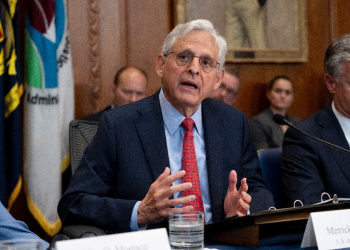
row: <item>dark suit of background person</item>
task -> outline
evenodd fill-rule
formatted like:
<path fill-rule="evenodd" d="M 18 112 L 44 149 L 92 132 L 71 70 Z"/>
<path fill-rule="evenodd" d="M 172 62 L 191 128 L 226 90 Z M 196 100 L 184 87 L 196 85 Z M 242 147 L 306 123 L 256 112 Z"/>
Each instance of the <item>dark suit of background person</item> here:
<path fill-rule="evenodd" d="M 261 149 L 270 148 L 281 147 L 283 142 L 284 132 L 278 124 L 273 121 L 273 112 L 268 108 L 261 113 L 254 117 L 250 121 L 250 125 L 252 130 L 253 140 L 257 150 Z M 288 114 L 284 117 L 293 124 L 294 124 L 301 120 Z"/>
<path fill-rule="evenodd" d="M 118 70 L 116 74 L 114 79 L 113 90 L 114 96 L 112 104 L 108 106 L 103 110 L 96 113 L 91 114 L 82 118 L 82 120 L 94 121 L 98 122 L 103 112 L 119 106 L 134 102 L 146 97 L 147 77 L 146 72 L 141 69 L 134 66 L 125 66 Z"/>
<path fill-rule="evenodd" d="M 277 124 L 273 121 L 273 114 L 279 114 L 285 116 L 293 123 L 294 123 L 300 120 L 292 116 L 287 113 L 288 109 L 293 102 L 294 94 L 294 88 L 292 80 L 288 76 L 282 75 L 277 75 L 271 80 L 269 84 L 266 92 L 266 96 L 269 102 L 269 107 L 259 114 L 251 118 L 250 123 L 254 143 L 257 149 L 258 150 L 267 148 L 282 147 L 283 138 L 284 134 L 288 127 L 285 125 L 282 126 Z"/>
<path fill-rule="evenodd" d="M 144 212 L 144 202 L 152 192 L 159 192 L 158 188 L 163 189 L 167 195 L 163 201 L 167 204 L 157 219 L 147 225 L 147 229 L 167 227 L 167 213 L 172 210 L 187 211 L 192 207 L 171 208 L 175 205 L 182 205 L 194 199 L 193 195 L 172 199 L 175 187 L 184 190 L 190 188 L 189 183 L 169 186 L 184 175 L 184 170 L 168 175 L 169 159 L 166 135 L 160 101 L 160 91 L 155 94 L 133 103 L 105 112 L 101 117 L 97 133 L 85 151 L 81 162 L 73 177 L 69 187 L 60 201 L 58 211 L 63 224 L 89 224 L 114 232 L 131 231 L 131 218 L 133 210 L 138 201 L 141 201 L 137 211 L 137 222 L 141 223 L 138 216 Z M 194 30 L 178 39 L 169 50 L 190 51 L 196 56 L 185 64 L 179 65 L 175 55 L 166 53 L 164 44 L 162 54 L 158 55 L 156 62 L 157 73 L 162 79 L 162 90 L 168 95 L 171 88 L 178 94 L 184 90 L 191 98 L 182 95 L 178 100 L 182 103 L 183 97 L 188 103 L 195 99 L 201 103 L 201 107 L 205 146 L 210 202 L 213 222 L 223 220 L 227 211 L 242 216 L 250 209 L 251 213 L 268 209 L 274 202 L 271 194 L 263 181 L 256 150 L 252 142 L 248 121 L 243 112 L 214 99 L 198 97 L 196 93 L 200 96 L 208 96 L 212 89 L 218 87 L 221 82 L 223 71 L 215 64 L 210 72 L 204 72 L 204 68 L 207 64 L 199 63 L 197 55 L 204 56 L 207 52 L 212 57 L 217 57 L 218 51 L 214 43 L 213 36 L 205 31 Z M 205 20 L 197 20 L 175 27 L 183 30 L 190 25 L 213 30 L 212 24 Z M 231 177 L 235 175 L 233 169 L 237 172 L 237 190 L 228 189 L 229 184 L 233 189 Z M 167 176 L 164 180 L 169 180 L 164 189 L 158 180 L 163 176 Z M 197 87 L 193 88 L 187 85 L 193 77 L 196 81 Z M 246 184 L 242 178 L 246 178 L 248 193 L 240 193 Z M 222 53 L 219 62 L 224 63 L 225 53 Z M 236 197 L 235 202 L 226 202 L 232 197 Z M 190 56 L 178 56 L 182 60 Z M 147 219 L 155 214 L 147 215 Z M 221 44 L 226 44 L 223 38 Z M 199 92 L 197 88 L 206 93 Z M 250 207 L 245 205 L 250 203 Z"/>
<path fill-rule="evenodd" d="M 335 194 L 343 198 L 350 198 L 350 154 L 326 145 L 311 139 L 294 130 L 289 128 L 285 135 L 283 145 L 283 180 L 287 196 L 291 204 L 297 199 L 301 200 L 305 205 L 320 202 L 322 193 L 327 192 L 331 197 Z M 350 123 L 350 89 L 349 85 L 350 75 L 350 57 L 349 53 L 350 47 L 350 36 L 346 35 L 337 39 L 331 44 L 327 50 L 325 58 L 325 73 L 324 77 L 328 90 L 332 93 L 333 101 L 329 106 L 297 124 L 300 129 L 311 135 L 349 150 L 349 138 L 347 139 L 345 134 L 350 132 L 349 126 L 346 132 L 336 116 L 335 112 L 339 114 L 345 122 Z M 333 70 L 329 67 L 329 63 L 333 60 L 335 53 L 341 59 L 339 63 L 336 63 Z M 340 74 L 336 74 L 336 69 L 343 69 Z"/>

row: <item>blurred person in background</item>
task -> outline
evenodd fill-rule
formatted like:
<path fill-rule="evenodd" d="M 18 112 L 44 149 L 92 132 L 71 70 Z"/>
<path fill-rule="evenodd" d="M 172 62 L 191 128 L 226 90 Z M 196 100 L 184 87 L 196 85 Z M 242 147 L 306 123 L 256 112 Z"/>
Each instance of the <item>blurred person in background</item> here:
<path fill-rule="evenodd" d="M 287 125 L 279 125 L 273 121 L 273 115 L 278 114 L 285 116 L 291 123 L 297 123 L 300 119 L 293 116 L 287 113 L 288 109 L 293 102 L 294 94 L 294 86 L 292 80 L 288 76 L 282 75 L 278 75 L 271 80 L 268 86 L 266 94 L 267 98 L 269 102 L 269 107 L 262 112 L 250 119 L 250 124 L 252 132 L 253 140 L 257 150 L 262 149 L 268 148 L 281 147 L 282 145 L 284 134 L 288 127 Z"/>
<path fill-rule="evenodd" d="M 228 104 L 232 106 L 236 101 L 238 96 L 238 93 L 241 87 L 242 81 L 242 80 L 238 72 L 235 68 L 227 68 L 226 67 L 224 76 L 221 84 L 218 89 L 213 91 L 210 97 Z"/>
<path fill-rule="evenodd" d="M 92 121 L 99 121 L 100 117 L 104 111 L 130 103 L 134 102 L 146 97 L 147 77 L 146 72 L 141 69 L 134 66 L 126 66 L 120 69 L 119 69 L 115 76 L 114 81 L 113 88 L 114 96 L 113 103 L 105 108 L 105 109 L 96 113 L 87 116 L 81 119 Z"/>

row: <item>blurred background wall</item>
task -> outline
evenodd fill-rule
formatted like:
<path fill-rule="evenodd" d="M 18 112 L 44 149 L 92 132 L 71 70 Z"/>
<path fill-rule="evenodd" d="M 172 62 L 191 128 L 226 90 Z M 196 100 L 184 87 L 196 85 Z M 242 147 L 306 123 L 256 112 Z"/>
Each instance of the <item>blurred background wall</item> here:
<path fill-rule="evenodd" d="M 160 88 L 160 81 L 155 71 L 155 58 L 160 52 L 163 40 L 172 27 L 173 15 L 173 0 L 78 0 L 68 0 L 69 23 L 76 95 L 76 117 L 79 118 L 96 110 L 102 109 L 112 101 L 111 86 L 115 72 L 124 65 L 132 64 L 145 69 L 149 77 L 149 84 L 147 94 L 150 95 Z M 236 107 L 244 111 L 249 118 L 261 111 L 266 106 L 265 91 L 265 86 L 271 78 L 278 74 L 285 74 L 291 77 L 295 83 L 295 99 L 290 109 L 291 113 L 303 119 L 329 104 L 330 97 L 323 81 L 323 59 L 325 51 L 331 40 L 343 34 L 350 32 L 350 20 L 347 16 L 350 12 L 350 2 L 346 0 L 333 0 L 317 1 L 307 0 L 306 20 L 307 24 L 308 58 L 307 62 L 301 63 L 226 63 L 227 68 L 233 66 L 238 69 L 243 79 L 243 85 L 237 102 Z M 222 12 L 222 8 L 212 8 L 212 11 L 218 11 Z M 208 13 L 209 18 L 214 13 Z M 222 13 L 223 19 L 226 14 Z"/>

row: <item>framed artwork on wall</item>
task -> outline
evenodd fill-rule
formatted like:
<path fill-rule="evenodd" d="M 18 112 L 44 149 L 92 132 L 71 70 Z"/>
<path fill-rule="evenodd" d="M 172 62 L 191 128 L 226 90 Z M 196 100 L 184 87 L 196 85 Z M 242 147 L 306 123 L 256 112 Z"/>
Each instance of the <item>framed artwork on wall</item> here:
<path fill-rule="evenodd" d="M 290 0 L 286 1 L 276 0 L 217 0 L 213 1 L 193 0 L 172 0 L 172 26 L 189 21 L 197 19 L 207 19 L 211 21 L 222 36 L 227 40 L 228 50 L 226 57 L 226 62 L 245 63 L 262 63 L 266 62 L 281 63 L 294 63 L 306 62 L 308 58 L 307 24 L 306 15 L 306 0 Z"/>

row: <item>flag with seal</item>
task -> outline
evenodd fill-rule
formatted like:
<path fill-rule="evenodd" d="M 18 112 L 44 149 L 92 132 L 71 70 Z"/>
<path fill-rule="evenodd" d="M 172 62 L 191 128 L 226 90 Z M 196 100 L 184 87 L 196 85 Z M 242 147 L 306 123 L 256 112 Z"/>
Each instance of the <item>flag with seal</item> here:
<path fill-rule="evenodd" d="M 57 213 L 57 207 L 61 194 L 61 174 L 69 165 L 68 122 L 74 118 L 74 89 L 67 20 L 66 0 L 30 0 L 29 7 L 25 20 L 25 56 L 24 79 L 25 85 L 24 108 L 24 174 L 28 208 L 47 234 L 51 236 L 59 232 L 61 228 L 61 223 Z"/>

